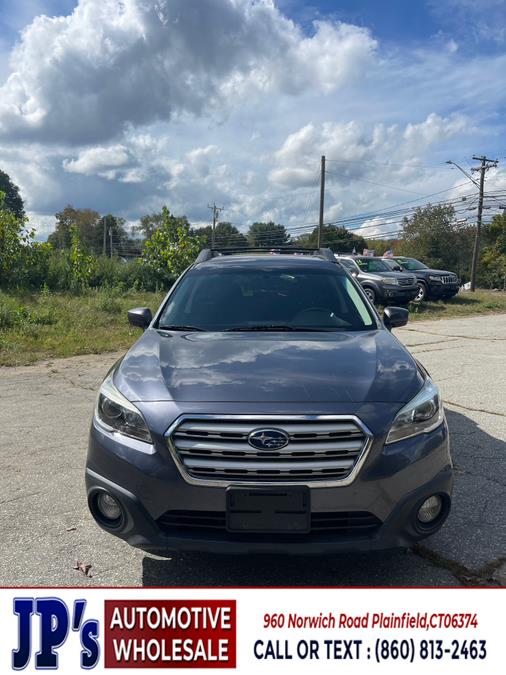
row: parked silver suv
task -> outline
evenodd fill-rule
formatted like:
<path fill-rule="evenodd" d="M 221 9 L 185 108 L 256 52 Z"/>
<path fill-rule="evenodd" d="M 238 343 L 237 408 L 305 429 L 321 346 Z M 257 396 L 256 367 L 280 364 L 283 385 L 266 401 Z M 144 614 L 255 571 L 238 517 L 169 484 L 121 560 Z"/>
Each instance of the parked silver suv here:
<path fill-rule="evenodd" d="M 349 255 L 335 256 L 361 284 L 371 302 L 384 305 L 399 304 L 406 304 L 415 299 L 419 291 L 416 275 L 402 271 L 393 271 L 383 258 L 371 256 Z"/>

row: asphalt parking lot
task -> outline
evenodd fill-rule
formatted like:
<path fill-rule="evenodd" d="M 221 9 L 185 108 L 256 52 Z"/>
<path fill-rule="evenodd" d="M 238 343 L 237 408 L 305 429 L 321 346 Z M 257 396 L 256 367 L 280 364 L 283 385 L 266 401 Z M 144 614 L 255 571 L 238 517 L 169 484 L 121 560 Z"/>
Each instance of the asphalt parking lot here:
<path fill-rule="evenodd" d="M 147 585 L 211 586 L 250 585 L 506 585 L 506 314 L 460 319 L 411 323 L 396 333 L 441 385 L 451 432 L 455 472 L 454 507 L 444 529 L 412 551 L 309 558 L 260 556 L 230 557 L 187 553 L 165 560 L 138 551 L 99 530 L 87 510 L 83 482 L 88 426 L 98 385 L 117 354 L 83 356 L 15 368 L 0 368 L 0 585 Z M 89 578 L 75 565 L 91 565 Z"/>

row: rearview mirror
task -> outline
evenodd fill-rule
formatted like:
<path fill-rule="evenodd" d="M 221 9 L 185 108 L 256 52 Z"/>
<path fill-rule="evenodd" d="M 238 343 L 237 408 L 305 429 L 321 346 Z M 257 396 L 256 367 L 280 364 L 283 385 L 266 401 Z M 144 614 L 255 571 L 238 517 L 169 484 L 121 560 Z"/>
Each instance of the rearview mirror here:
<path fill-rule="evenodd" d="M 385 307 L 383 315 L 383 320 L 386 327 L 389 331 L 393 328 L 401 327 L 406 325 L 408 321 L 409 316 L 409 312 L 407 309 L 399 307 L 395 307 Z"/>
<path fill-rule="evenodd" d="M 152 320 L 152 314 L 150 309 L 146 307 L 138 307 L 140 308 L 135 308 L 128 311 L 128 320 L 131 325 L 144 329 L 148 327 Z"/>

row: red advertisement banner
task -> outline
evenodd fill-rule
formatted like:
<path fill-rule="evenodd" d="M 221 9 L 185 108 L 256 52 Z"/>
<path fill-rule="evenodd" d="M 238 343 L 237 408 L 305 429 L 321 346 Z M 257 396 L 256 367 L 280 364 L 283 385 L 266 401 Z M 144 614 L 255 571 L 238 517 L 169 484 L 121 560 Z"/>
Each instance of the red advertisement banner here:
<path fill-rule="evenodd" d="M 105 604 L 105 616 L 104 639 L 106 668 L 236 668 L 236 600 L 109 600 Z"/>

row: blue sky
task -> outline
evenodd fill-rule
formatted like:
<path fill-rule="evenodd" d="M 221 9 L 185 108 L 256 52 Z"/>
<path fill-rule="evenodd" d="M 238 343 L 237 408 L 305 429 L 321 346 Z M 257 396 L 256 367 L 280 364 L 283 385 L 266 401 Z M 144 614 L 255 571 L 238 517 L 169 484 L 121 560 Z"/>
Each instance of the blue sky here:
<path fill-rule="evenodd" d="M 198 225 L 208 221 L 207 203 L 214 200 L 226 208 L 222 217 L 245 229 L 254 220 L 273 219 L 300 233 L 317 218 L 318 164 L 321 153 L 329 158 L 326 220 L 344 220 L 358 213 L 374 213 L 403 201 L 445 190 L 441 198 L 472 197 L 473 184 L 458 187 L 466 178 L 444 163 L 450 158 L 469 168 L 476 153 L 500 159 L 499 170 L 489 173 L 489 186 L 499 194 L 506 186 L 506 0 L 313 0 L 307 3 L 300 0 L 103 0 L 0 0 L 0 166 L 18 183 L 41 240 L 54 226 L 54 213 L 68 203 L 123 215 L 130 223 L 165 204 Z M 390 226 L 379 216 L 367 220 L 368 234 L 386 232 Z"/>

